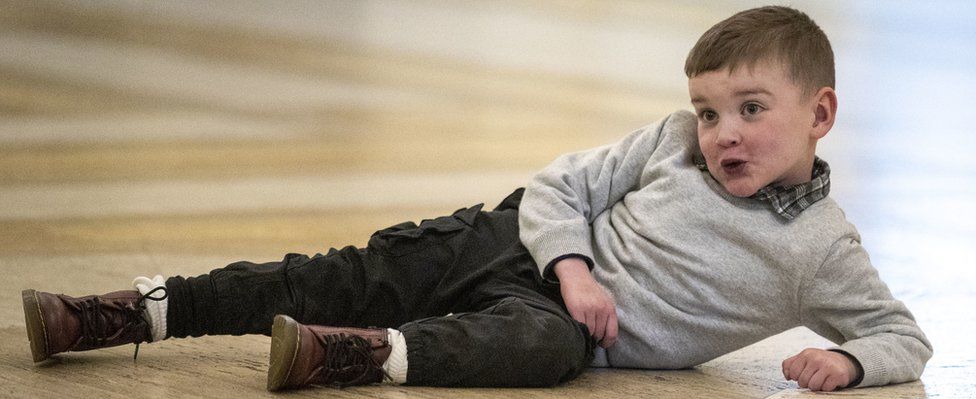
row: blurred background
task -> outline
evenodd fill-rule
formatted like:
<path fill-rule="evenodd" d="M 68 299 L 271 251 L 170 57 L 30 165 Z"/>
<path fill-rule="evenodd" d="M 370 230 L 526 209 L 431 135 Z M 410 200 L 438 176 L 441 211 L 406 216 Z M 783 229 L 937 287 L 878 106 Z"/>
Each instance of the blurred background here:
<path fill-rule="evenodd" d="M 314 253 L 345 245 L 363 245 L 374 230 L 403 221 L 434 217 L 481 201 L 493 206 L 559 154 L 609 143 L 678 109 L 690 109 L 682 63 L 702 32 L 735 12 L 764 4 L 752 1 L 649 1 L 517 0 L 440 2 L 431 0 L 295 1 L 217 0 L 0 1 L 0 274 L 7 283 L 0 305 L 0 326 L 11 351 L 21 351 L 23 322 L 18 291 L 29 287 L 78 294 L 122 289 L 136 274 L 199 274 L 239 259 L 272 260 L 288 252 Z M 909 305 L 938 351 L 920 386 L 932 396 L 974 386 L 963 377 L 976 370 L 969 335 L 976 332 L 976 319 L 969 313 L 976 301 L 976 135 L 971 134 L 976 83 L 976 7 L 973 2 L 845 1 L 794 2 L 820 24 L 832 41 L 837 61 L 838 121 L 818 151 L 832 166 L 832 196 L 844 207 L 893 293 Z M 790 385 L 775 381 L 778 362 L 743 377 L 767 394 Z M 24 381 L 40 378 L 26 362 L 12 361 L 5 367 L 20 371 Z"/>

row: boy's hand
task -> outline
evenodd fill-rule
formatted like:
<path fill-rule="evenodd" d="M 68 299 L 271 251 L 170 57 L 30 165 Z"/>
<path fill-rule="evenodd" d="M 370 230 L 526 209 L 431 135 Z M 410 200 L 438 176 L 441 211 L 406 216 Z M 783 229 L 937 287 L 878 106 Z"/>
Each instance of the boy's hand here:
<path fill-rule="evenodd" d="M 618 331 L 617 315 L 613 299 L 593 278 L 586 263 L 582 260 L 577 258 L 567 258 L 554 265 L 554 272 L 559 280 L 562 297 L 571 316 L 576 320 L 586 325 L 594 339 L 598 342 L 601 347 L 608 348 L 615 343 Z"/>
<path fill-rule="evenodd" d="M 848 386 L 857 376 L 857 366 L 843 354 L 836 352 L 819 349 L 808 348 L 798 354 L 783 361 L 782 365 L 784 377 L 788 380 L 797 381 L 800 388 L 808 388 L 813 391 L 830 391 Z"/>

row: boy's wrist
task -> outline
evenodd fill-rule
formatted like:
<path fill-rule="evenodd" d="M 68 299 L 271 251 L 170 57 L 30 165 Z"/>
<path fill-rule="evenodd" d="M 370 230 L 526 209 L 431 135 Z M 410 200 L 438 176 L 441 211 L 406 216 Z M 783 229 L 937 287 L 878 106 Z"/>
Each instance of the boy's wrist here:
<path fill-rule="evenodd" d="M 577 253 L 566 253 L 551 260 L 543 270 L 542 274 L 544 281 L 556 284 L 560 284 L 560 279 L 555 271 L 555 266 L 565 260 L 570 259 L 576 259 L 583 262 L 587 267 L 588 271 L 593 269 L 593 263 L 590 257 Z"/>
<path fill-rule="evenodd" d="M 863 367 L 858 359 L 851 354 L 845 351 L 838 349 L 828 349 L 829 351 L 837 353 L 844 355 L 847 359 L 853 366 L 854 371 L 853 376 L 851 381 L 846 387 L 854 387 L 860 384 L 863 379 L 864 375 Z"/>
<path fill-rule="evenodd" d="M 592 278 L 588 264 L 583 259 L 575 257 L 570 257 L 558 261 L 553 267 L 553 272 L 562 285 L 567 283 L 571 284 L 575 282 Z"/>

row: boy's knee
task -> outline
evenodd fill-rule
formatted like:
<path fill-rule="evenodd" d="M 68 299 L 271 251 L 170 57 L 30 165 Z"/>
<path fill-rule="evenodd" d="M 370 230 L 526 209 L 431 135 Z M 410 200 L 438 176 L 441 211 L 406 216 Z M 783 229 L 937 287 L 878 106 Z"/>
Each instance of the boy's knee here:
<path fill-rule="evenodd" d="M 536 358 L 539 363 L 552 365 L 563 365 L 564 367 L 551 367 L 557 375 L 553 375 L 553 384 L 564 382 L 578 375 L 592 361 L 594 344 L 584 329 L 567 314 L 553 304 L 544 304 L 513 297 L 502 301 L 491 310 L 494 314 L 504 314 L 512 317 L 517 334 L 511 335 L 516 338 L 518 348 L 512 348 L 512 350 L 520 350 L 527 356 Z"/>

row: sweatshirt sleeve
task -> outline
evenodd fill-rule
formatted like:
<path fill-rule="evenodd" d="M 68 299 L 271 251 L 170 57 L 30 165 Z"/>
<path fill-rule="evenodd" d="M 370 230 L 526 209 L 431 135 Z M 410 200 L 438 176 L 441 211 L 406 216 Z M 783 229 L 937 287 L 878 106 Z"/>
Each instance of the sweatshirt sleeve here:
<path fill-rule="evenodd" d="M 622 199 L 627 193 L 638 189 L 641 175 L 644 167 L 657 147 L 659 138 L 672 115 L 653 124 L 633 132 L 616 143 L 584 151 L 562 155 L 536 175 L 527 186 L 519 210 L 520 239 L 539 266 L 543 277 L 550 282 L 556 281 L 551 269 L 553 262 L 570 256 L 582 258 L 593 268 L 593 254 L 590 225 L 596 217 Z"/>
<path fill-rule="evenodd" d="M 800 301 L 800 315 L 808 328 L 840 345 L 835 350 L 843 352 L 855 358 L 861 365 L 863 372 L 861 380 L 855 384 L 860 387 L 885 385 L 916 380 L 920 377 L 926 363 L 932 354 L 932 346 L 915 321 L 914 317 L 901 301 L 896 300 L 871 264 L 867 253 L 860 243 L 858 236 L 845 237 L 834 243 L 828 256 L 820 268 L 801 290 Z"/>

